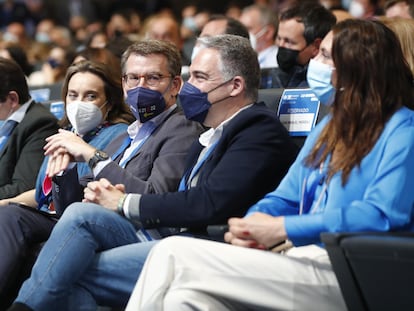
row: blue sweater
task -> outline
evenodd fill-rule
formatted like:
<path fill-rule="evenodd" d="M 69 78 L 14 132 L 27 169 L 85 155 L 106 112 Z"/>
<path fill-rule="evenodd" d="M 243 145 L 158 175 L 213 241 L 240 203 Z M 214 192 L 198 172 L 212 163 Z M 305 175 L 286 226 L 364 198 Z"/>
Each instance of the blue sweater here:
<path fill-rule="evenodd" d="M 362 161 L 360 166 L 353 169 L 346 184 L 342 186 L 340 172 L 333 176 L 328 185 L 324 183 L 315 183 L 316 187 L 315 194 L 309 209 L 300 214 L 300 206 L 313 183 L 320 174 L 320 170 L 307 167 L 303 163 L 330 117 L 325 117 L 311 133 L 307 139 L 298 157 L 277 189 L 267 195 L 261 200 L 250 208 L 247 215 L 257 211 L 276 216 L 285 216 L 285 228 L 289 239 L 297 246 L 316 243 L 320 243 L 320 233 L 325 232 L 387 231 L 406 230 L 413 231 L 414 227 L 413 207 L 414 199 L 414 112 L 404 107 L 397 111 L 387 123 L 382 133 L 373 148 Z M 306 186 L 302 187 L 306 178 Z"/>
<path fill-rule="evenodd" d="M 88 142 L 91 146 L 93 146 L 98 149 L 103 150 L 109 143 L 111 141 L 119 135 L 127 131 L 128 125 L 123 123 L 119 123 L 102 128 L 97 135 L 93 136 Z M 36 201 L 39 202 L 41 196 L 42 186 L 43 181 L 45 177 L 46 170 L 48 161 L 48 157 L 45 158 L 39 171 L 36 182 Z M 78 176 L 80 177 L 92 173 L 89 168 L 87 163 L 77 163 Z"/>

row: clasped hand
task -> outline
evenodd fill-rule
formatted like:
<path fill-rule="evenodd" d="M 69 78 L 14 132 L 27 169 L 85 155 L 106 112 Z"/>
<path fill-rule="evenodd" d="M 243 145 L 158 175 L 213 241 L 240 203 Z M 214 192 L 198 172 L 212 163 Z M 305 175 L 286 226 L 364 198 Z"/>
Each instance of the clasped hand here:
<path fill-rule="evenodd" d="M 125 193 L 125 185 L 121 184 L 112 185 L 107 179 L 103 178 L 98 181 L 89 182 L 84 190 L 84 197 L 83 202 L 87 202 L 94 203 L 98 204 L 108 209 L 113 210 L 117 210 L 117 206 L 120 199 Z"/>
<path fill-rule="evenodd" d="M 225 241 L 234 245 L 250 248 L 263 249 L 267 249 L 287 239 L 287 235 L 284 226 L 284 217 L 274 217 L 267 214 L 256 212 L 244 218 L 230 218 L 228 222 L 229 226 L 229 231 L 225 233 Z"/>
<path fill-rule="evenodd" d="M 47 138 L 46 139 L 46 144 L 44 147 L 45 152 L 44 154 L 49 157 L 46 173 L 49 177 L 52 177 L 68 167 L 70 162 L 81 162 L 88 161 L 93 155 L 95 151 L 95 148 L 86 143 L 83 139 L 72 132 L 61 129 L 60 128 L 58 133 Z"/>

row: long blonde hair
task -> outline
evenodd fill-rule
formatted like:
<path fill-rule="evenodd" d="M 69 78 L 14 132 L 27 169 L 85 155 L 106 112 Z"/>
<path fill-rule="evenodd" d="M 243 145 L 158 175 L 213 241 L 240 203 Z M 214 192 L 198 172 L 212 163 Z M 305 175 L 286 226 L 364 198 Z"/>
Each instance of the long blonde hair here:
<path fill-rule="evenodd" d="M 382 22 L 393 31 L 396 35 L 400 42 L 403 54 L 410 68 L 412 73 L 414 74 L 414 19 L 405 19 L 400 17 L 388 18 L 383 17 L 379 20 Z"/>

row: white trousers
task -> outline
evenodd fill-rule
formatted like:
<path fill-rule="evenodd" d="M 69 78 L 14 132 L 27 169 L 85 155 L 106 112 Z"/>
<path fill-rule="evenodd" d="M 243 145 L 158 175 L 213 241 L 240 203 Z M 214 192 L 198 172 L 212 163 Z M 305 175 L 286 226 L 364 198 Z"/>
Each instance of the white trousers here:
<path fill-rule="evenodd" d="M 283 255 L 270 252 L 239 247 L 226 244 L 191 238 L 179 237 L 170 237 L 157 244 L 150 253 L 128 304 L 126 311 L 146 310 L 150 311 L 161 310 L 303 310 L 330 310 L 347 310 L 336 278 L 332 270 L 326 250 L 315 245 L 293 248 Z"/>

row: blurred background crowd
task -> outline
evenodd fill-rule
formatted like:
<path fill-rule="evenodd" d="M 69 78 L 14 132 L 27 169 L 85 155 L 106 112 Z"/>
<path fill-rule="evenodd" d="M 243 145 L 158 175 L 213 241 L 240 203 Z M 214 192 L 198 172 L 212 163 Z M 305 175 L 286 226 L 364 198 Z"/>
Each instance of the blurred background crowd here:
<path fill-rule="evenodd" d="M 51 84 L 63 79 L 67 67 L 73 60 L 76 53 L 87 47 L 106 47 L 118 57 L 132 41 L 147 37 L 172 41 L 182 50 L 183 65 L 189 64 L 195 39 L 212 14 L 222 14 L 239 19 L 244 8 L 252 4 L 266 5 L 270 11 L 276 14 L 295 1 L 289 0 L 212 0 L 208 1 L 192 0 L 79 0 L 64 1 L 48 0 L 2 0 L 0 4 L 0 56 L 16 60 L 22 67 L 28 79 L 29 86 Z M 384 14 L 384 0 L 319 0 L 325 7 L 337 11 L 337 18 L 340 14 L 351 15 L 362 19 Z M 317 0 L 301 0 L 317 2 Z"/>

